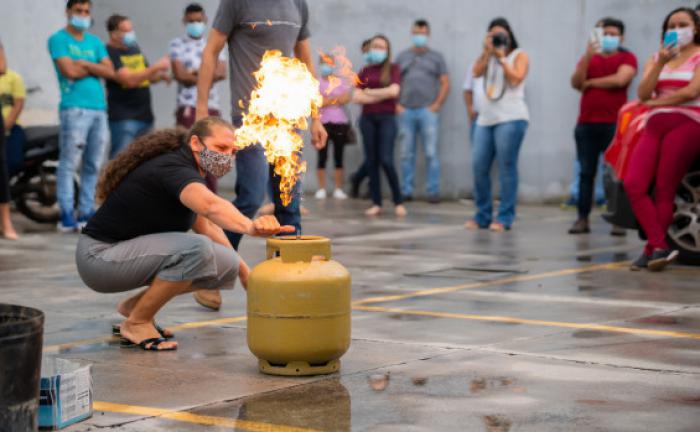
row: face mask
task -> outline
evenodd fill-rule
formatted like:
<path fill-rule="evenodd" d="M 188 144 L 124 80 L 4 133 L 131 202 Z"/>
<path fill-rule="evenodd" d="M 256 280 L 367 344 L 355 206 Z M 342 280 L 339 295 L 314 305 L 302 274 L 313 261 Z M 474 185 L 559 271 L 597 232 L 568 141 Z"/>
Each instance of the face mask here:
<path fill-rule="evenodd" d="M 366 52 L 362 54 L 363 60 L 365 64 L 370 64 L 370 53 L 368 52 Z"/>
<path fill-rule="evenodd" d="M 210 150 L 205 147 L 200 152 L 200 163 L 203 170 L 212 175 L 218 178 L 222 177 L 232 169 L 234 161 L 234 154 L 226 154 Z"/>
<path fill-rule="evenodd" d="M 89 16 L 85 17 L 75 15 L 71 15 L 69 21 L 70 25 L 78 30 L 83 31 L 88 30 L 91 25 L 91 19 Z"/>
<path fill-rule="evenodd" d="M 134 31 L 131 31 L 123 34 L 123 43 L 128 46 L 132 46 L 136 45 L 136 35 Z"/>
<path fill-rule="evenodd" d="M 378 49 L 371 49 L 368 53 L 368 63 L 374 65 L 379 64 L 385 61 L 387 57 L 387 51 Z"/>
<path fill-rule="evenodd" d="M 418 48 L 421 48 L 426 46 L 428 42 L 428 36 L 424 34 L 414 34 L 412 37 L 412 41 L 414 46 Z"/>
<path fill-rule="evenodd" d="M 322 63 L 324 64 L 321 64 L 319 70 L 320 70 L 320 74 L 324 77 L 326 77 L 332 74 L 333 70 L 332 66 L 326 63 Z"/>
<path fill-rule="evenodd" d="M 606 53 L 610 53 L 615 51 L 619 48 L 620 44 L 620 36 L 614 36 L 604 35 L 601 40 L 601 47 L 602 51 Z"/>
<path fill-rule="evenodd" d="M 693 28 L 689 27 L 684 27 L 682 28 L 678 28 L 674 30 L 668 30 L 666 34 L 668 39 L 668 34 L 673 32 L 677 34 L 678 47 L 684 47 L 688 45 L 693 42 L 695 36 L 694 33 Z"/>
<path fill-rule="evenodd" d="M 204 22 L 191 22 L 186 24 L 186 31 L 189 36 L 196 39 L 200 38 L 204 33 L 206 26 Z"/>

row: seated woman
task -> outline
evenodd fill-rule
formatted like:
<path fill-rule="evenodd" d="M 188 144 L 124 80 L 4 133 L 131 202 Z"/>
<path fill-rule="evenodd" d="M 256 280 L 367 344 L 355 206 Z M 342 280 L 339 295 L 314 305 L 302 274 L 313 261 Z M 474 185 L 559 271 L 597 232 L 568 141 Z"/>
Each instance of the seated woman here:
<path fill-rule="evenodd" d="M 666 239 L 666 233 L 672 223 L 676 190 L 693 162 L 700 156 L 700 129 L 700 18 L 690 8 L 678 8 L 667 16 L 663 24 L 662 43 L 658 52 L 647 61 L 638 90 L 639 99 L 652 109 L 647 115 L 645 128 L 632 154 L 624 186 L 635 214 L 648 239 L 644 252 L 633 264 L 632 269 L 648 268 L 653 271 L 660 271 L 677 257 L 678 252 L 670 249 Z M 653 200 L 649 193 L 652 182 L 654 187 Z"/>
<path fill-rule="evenodd" d="M 198 121 L 189 132 L 182 130 L 165 130 L 151 133 L 136 140 L 109 163 L 98 184 L 97 198 L 104 203 L 90 220 L 80 236 L 76 252 L 77 269 L 84 283 L 94 290 L 103 293 L 116 293 L 147 286 L 145 290 L 121 303 L 118 310 L 127 319 L 119 326 L 123 346 L 140 346 L 143 350 L 175 350 L 178 343 L 165 340 L 173 335 L 155 326 L 154 315 L 169 301 L 177 295 L 203 289 L 233 288 L 237 276 L 246 287 L 249 269 L 232 247 L 222 229 L 262 237 L 294 231 L 294 227 L 281 227 L 273 216 L 264 216 L 252 221 L 243 215 L 228 201 L 217 196 L 205 186 L 205 174 L 221 177 L 231 169 L 235 153 L 235 129 L 220 118 L 209 117 Z"/>

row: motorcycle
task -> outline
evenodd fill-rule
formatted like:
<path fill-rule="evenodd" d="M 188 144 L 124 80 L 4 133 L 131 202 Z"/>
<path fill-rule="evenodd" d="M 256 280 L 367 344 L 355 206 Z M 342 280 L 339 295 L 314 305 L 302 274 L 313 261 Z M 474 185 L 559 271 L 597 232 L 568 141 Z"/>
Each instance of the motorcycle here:
<path fill-rule="evenodd" d="M 59 145 L 59 126 L 30 126 L 23 129 L 24 138 L 19 160 L 10 169 L 10 191 L 17 210 L 26 217 L 38 223 L 58 223 L 60 212 L 57 202 L 56 187 L 56 173 L 58 165 Z M 75 196 L 78 196 L 79 181 L 74 177 Z"/>

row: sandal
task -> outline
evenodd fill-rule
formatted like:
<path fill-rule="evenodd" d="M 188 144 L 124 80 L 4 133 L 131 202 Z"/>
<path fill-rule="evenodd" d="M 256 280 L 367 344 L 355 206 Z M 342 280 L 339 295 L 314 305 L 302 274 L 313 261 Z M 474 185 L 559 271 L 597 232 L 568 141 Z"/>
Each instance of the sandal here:
<path fill-rule="evenodd" d="M 172 333 L 166 334 L 166 329 L 161 327 L 157 324 L 154 321 L 154 326 L 155 328 L 161 336 L 163 338 L 167 340 L 175 337 L 176 336 Z M 113 324 L 112 327 L 112 334 L 115 336 L 121 337 L 120 329 L 121 325 L 119 324 Z"/>
<path fill-rule="evenodd" d="M 158 348 L 161 343 L 166 342 L 166 338 L 149 338 L 137 343 L 130 340 L 122 336 L 120 343 L 120 348 L 132 348 L 139 347 L 143 350 L 148 351 L 173 351 L 177 349 L 177 346 L 168 348 Z"/>
<path fill-rule="evenodd" d="M 471 219 L 467 221 L 466 221 L 464 225 L 464 228 L 470 231 L 476 231 L 482 228 L 475 220 Z"/>

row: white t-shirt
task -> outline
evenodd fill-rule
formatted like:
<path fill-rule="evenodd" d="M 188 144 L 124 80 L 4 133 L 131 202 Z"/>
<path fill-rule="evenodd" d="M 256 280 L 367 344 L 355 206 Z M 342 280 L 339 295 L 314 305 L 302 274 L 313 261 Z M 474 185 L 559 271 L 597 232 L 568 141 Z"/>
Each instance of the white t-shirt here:
<path fill-rule="evenodd" d="M 484 104 L 479 113 L 477 124 L 481 126 L 490 126 L 511 121 L 520 120 L 529 120 L 529 112 L 525 100 L 525 79 L 517 86 L 506 85 L 505 91 L 502 97 L 497 100 L 492 100 L 485 98 Z M 512 66 L 515 60 L 522 50 L 516 49 L 509 54 L 506 58 L 506 62 Z"/>
<path fill-rule="evenodd" d="M 473 95 L 473 103 L 474 109 L 477 113 L 481 112 L 482 108 L 484 104 L 485 98 L 483 83 L 484 77 L 473 77 L 473 71 L 474 63 L 472 63 L 469 68 L 466 76 L 464 81 L 463 88 L 464 91 L 471 91 Z"/>
<path fill-rule="evenodd" d="M 206 36 L 196 40 L 186 35 L 174 39 L 170 42 L 169 49 L 169 53 L 171 60 L 179 60 L 189 72 L 198 70 L 201 64 L 202 53 L 206 43 Z M 178 83 L 177 104 L 178 107 L 186 106 L 195 107 L 197 98 L 197 85 L 188 87 Z M 218 92 L 215 85 L 213 85 L 210 92 L 208 103 L 209 108 L 219 110 L 220 106 Z M 222 61 L 226 61 L 226 53 L 222 50 L 218 60 Z"/>

